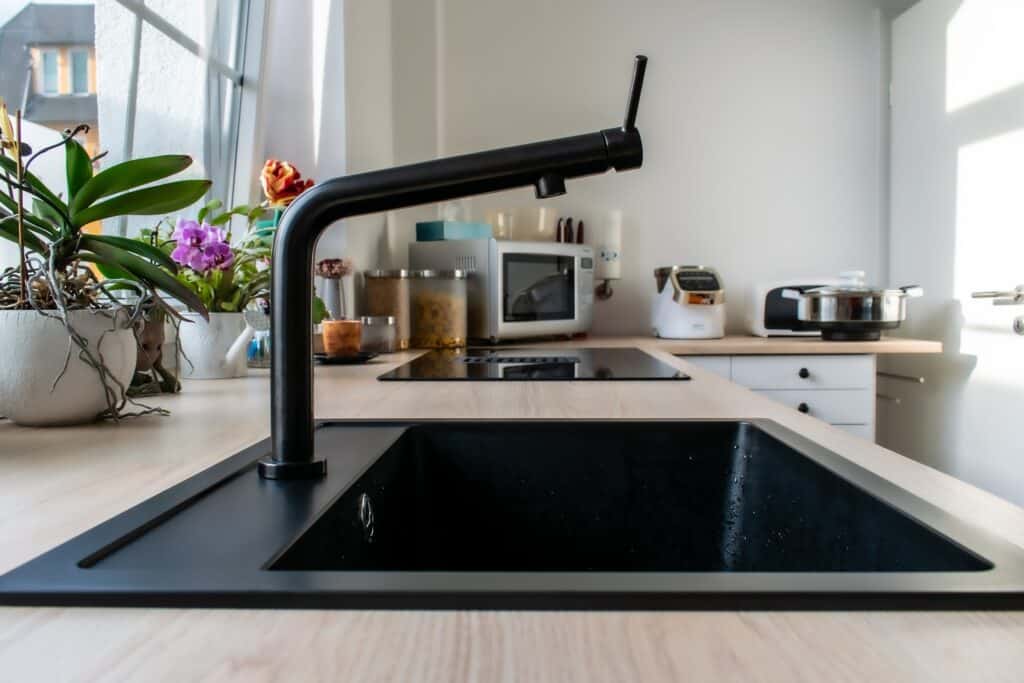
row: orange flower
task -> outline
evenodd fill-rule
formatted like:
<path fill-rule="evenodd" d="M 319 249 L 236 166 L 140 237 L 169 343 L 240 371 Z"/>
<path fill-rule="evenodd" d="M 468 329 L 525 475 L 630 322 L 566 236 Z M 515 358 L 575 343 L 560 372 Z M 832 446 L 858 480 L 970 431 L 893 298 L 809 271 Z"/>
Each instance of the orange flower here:
<path fill-rule="evenodd" d="M 311 187 L 315 182 L 310 179 L 303 180 L 299 171 L 288 162 L 284 162 L 274 159 L 268 159 L 263 167 L 260 178 L 261 186 L 270 206 L 275 207 L 284 207 L 288 205 L 303 192 Z"/>

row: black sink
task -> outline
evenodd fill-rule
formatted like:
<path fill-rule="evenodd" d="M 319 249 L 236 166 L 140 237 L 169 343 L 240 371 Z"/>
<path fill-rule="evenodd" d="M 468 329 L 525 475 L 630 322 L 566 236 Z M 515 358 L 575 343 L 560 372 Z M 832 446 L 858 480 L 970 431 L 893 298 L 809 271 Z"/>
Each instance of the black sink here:
<path fill-rule="evenodd" d="M 723 608 L 1021 608 L 1024 551 L 963 522 L 770 421 L 654 422 L 523 422 L 333 423 L 318 428 L 318 450 L 329 459 L 329 476 L 313 481 L 260 480 L 253 464 L 267 446 L 257 445 L 0 578 L 0 602 L 11 604 L 161 605 L 268 607 Z"/>
<path fill-rule="evenodd" d="M 721 422 L 664 425 L 634 424 L 592 424 L 577 430 L 562 424 L 531 424 L 494 429 L 491 425 L 421 425 L 409 429 L 270 569 L 317 570 L 583 572 L 781 572 L 981 571 L 992 564 L 918 523 L 749 424 Z"/>

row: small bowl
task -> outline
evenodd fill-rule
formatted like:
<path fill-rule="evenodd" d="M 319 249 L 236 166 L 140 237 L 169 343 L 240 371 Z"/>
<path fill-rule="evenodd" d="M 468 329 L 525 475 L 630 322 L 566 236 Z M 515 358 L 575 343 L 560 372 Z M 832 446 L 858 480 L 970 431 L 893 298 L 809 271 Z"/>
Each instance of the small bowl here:
<path fill-rule="evenodd" d="M 322 337 L 325 354 L 329 357 L 337 357 L 354 356 L 360 353 L 362 330 L 362 323 L 357 320 L 324 320 L 322 324 Z"/>

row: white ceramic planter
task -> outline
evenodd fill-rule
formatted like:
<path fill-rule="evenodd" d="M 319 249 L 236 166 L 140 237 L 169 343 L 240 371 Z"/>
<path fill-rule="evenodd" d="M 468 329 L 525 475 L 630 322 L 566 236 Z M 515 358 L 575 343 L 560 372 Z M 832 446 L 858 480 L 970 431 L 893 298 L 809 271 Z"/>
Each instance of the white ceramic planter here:
<path fill-rule="evenodd" d="M 253 329 L 247 326 L 242 313 L 210 313 L 209 323 L 197 314 L 186 314 L 178 332 L 178 345 L 184 356 L 178 359 L 179 376 L 188 379 L 225 379 L 245 376 L 247 372 L 247 343 L 252 337 Z"/>
<path fill-rule="evenodd" d="M 79 357 L 79 347 L 72 345 L 67 367 L 61 375 L 71 339 L 61 321 L 46 317 L 34 311 L 0 311 L 0 415 L 5 415 L 19 425 L 44 426 L 78 424 L 92 421 L 108 407 L 104 386 L 98 372 Z M 137 347 L 133 331 L 125 327 L 126 317 L 122 312 L 115 321 L 110 312 L 90 311 L 74 311 L 69 314 L 72 326 L 86 339 L 90 350 L 98 350 L 114 378 L 127 388 L 136 364 Z"/>

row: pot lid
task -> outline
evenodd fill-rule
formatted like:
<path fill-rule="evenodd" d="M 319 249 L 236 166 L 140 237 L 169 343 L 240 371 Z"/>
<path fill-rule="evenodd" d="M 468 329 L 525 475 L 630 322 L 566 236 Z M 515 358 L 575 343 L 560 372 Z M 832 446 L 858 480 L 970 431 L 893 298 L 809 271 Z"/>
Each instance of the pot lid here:
<path fill-rule="evenodd" d="M 860 285 L 829 285 L 805 290 L 801 292 L 804 296 L 818 298 L 830 297 L 847 298 L 878 298 L 895 296 L 904 297 L 914 297 L 923 295 L 923 290 L 916 285 L 889 289 Z"/>

